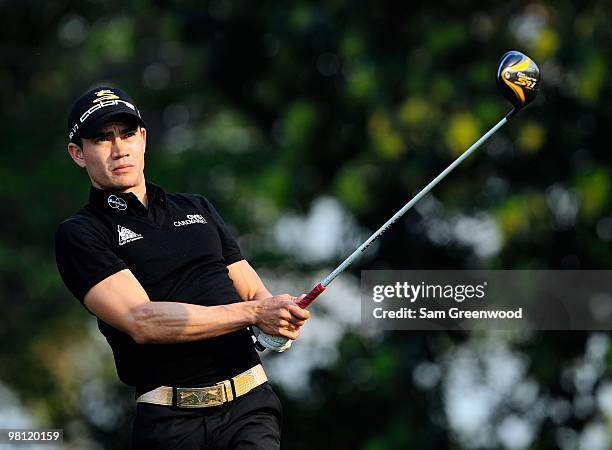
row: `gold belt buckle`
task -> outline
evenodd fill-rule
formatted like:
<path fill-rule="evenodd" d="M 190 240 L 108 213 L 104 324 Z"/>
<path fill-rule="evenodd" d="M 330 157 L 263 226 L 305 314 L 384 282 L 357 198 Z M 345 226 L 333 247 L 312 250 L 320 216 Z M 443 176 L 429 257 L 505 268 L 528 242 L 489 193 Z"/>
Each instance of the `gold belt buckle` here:
<path fill-rule="evenodd" d="M 201 388 L 177 388 L 177 406 L 185 408 L 193 408 L 217 406 L 225 403 L 226 399 L 225 392 L 223 384 L 218 384 L 213 386 Z"/>

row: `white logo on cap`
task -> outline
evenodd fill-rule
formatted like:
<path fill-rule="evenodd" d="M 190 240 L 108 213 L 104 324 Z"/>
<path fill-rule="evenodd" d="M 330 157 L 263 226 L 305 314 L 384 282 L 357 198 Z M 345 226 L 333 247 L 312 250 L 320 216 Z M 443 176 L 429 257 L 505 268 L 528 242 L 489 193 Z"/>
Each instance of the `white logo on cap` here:
<path fill-rule="evenodd" d="M 79 119 L 82 124 L 86 119 L 94 112 L 99 109 L 111 106 L 115 106 L 121 103 L 131 109 L 135 112 L 140 116 L 136 108 L 133 104 L 121 99 L 114 100 L 109 100 L 98 103 L 88 109 Z"/>
<path fill-rule="evenodd" d="M 125 200 L 115 195 L 110 195 L 107 200 L 108 201 L 108 205 L 112 208 L 120 210 L 126 210 L 127 208 L 127 204 Z"/>

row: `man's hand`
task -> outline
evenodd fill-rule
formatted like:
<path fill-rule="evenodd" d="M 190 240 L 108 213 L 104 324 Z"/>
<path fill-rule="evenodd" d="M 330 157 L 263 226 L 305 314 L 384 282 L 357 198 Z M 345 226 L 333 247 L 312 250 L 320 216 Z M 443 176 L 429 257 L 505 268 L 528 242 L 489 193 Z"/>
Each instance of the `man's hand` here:
<path fill-rule="evenodd" d="M 283 294 L 255 301 L 256 305 L 255 314 L 256 314 L 255 325 L 262 331 L 267 334 L 274 336 L 282 336 L 294 340 L 299 336 L 299 329 L 310 316 L 309 312 L 299 307 L 296 303 L 299 299 L 286 294 Z"/>

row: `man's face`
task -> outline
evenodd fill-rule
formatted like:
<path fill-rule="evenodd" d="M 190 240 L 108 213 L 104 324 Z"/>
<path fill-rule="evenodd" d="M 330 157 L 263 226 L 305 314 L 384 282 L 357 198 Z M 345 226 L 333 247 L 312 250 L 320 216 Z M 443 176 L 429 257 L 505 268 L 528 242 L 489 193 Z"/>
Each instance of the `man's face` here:
<path fill-rule="evenodd" d="M 97 134 L 92 139 L 83 139 L 82 149 L 74 144 L 69 144 L 68 149 L 74 161 L 81 167 L 86 169 L 93 186 L 101 189 L 119 192 L 127 192 L 138 186 L 144 185 L 144 156 L 146 144 L 146 130 L 140 127 L 134 122 L 127 120 L 118 120 L 106 124 L 98 130 Z"/>

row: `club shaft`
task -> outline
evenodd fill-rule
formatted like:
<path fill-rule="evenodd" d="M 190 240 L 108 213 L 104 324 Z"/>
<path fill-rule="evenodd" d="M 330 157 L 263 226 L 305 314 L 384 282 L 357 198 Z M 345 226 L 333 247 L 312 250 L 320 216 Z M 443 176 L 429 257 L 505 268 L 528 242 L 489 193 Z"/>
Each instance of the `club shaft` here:
<path fill-rule="evenodd" d="M 505 124 L 507 123 L 508 119 L 504 117 L 484 135 L 463 153 L 458 157 L 443 171 L 419 192 L 392 217 L 365 241 L 321 282 L 322 286 L 326 287 L 341 273 L 365 250 L 402 216 L 410 209 L 424 196 L 454 169 L 477 149 Z"/>
<path fill-rule="evenodd" d="M 364 242 L 320 283 L 318 284 L 297 303 L 301 308 L 307 308 L 326 288 L 331 282 L 351 264 L 363 252 L 370 246 L 372 242 L 378 238 L 402 216 L 464 160 L 468 157 L 504 125 L 508 122 L 509 118 L 513 112 L 511 112 L 494 126 L 476 142 L 458 157 L 443 171 L 418 193 L 384 224 Z M 256 343 L 257 348 L 261 351 L 265 349 L 265 346 L 259 342 Z"/>

